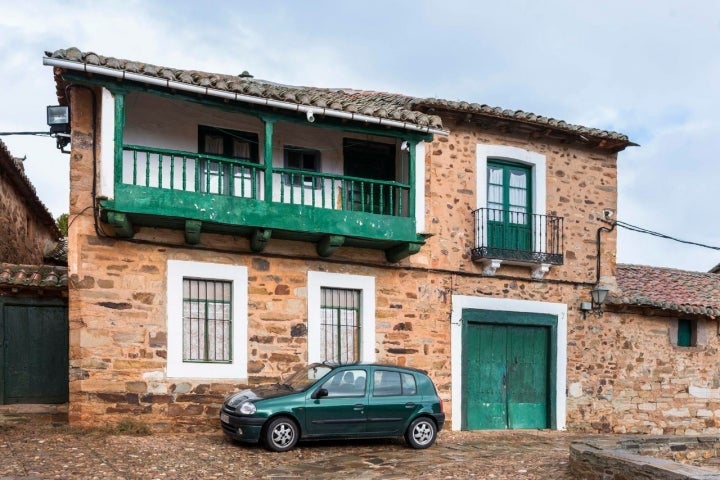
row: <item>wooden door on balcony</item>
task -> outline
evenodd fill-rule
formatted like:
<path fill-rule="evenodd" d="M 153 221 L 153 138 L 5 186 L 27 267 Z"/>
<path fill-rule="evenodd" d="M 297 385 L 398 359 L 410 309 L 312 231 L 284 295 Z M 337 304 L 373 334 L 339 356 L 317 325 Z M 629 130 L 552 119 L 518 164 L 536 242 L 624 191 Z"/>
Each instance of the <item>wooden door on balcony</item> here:
<path fill-rule="evenodd" d="M 531 207 L 530 182 L 531 169 L 524 166 L 494 161 L 487 164 L 487 198 L 488 216 L 487 224 L 488 246 L 497 249 L 520 251 L 532 251 Z"/>
<path fill-rule="evenodd" d="M 344 138 L 343 143 L 344 175 L 363 179 L 391 181 L 395 180 L 395 145 L 377 142 L 373 142 L 351 138 Z M 357 181 L 346 181 L 344 191 L 346 208 L 350 210 L 387 215 L 393 215 L 398 206 L 398 199 L 392 187 L 381 183 Z"/>

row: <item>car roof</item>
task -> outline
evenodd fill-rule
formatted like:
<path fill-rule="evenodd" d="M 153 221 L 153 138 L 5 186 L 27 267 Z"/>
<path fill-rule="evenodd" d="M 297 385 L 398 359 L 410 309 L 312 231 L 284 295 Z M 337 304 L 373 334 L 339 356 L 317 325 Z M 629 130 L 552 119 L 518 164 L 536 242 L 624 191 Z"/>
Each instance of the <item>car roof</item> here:
<path fill-rule="evenodd" d="M 373 367 L 390 368 L 414 372 L 424 374 L 422 375 L 427 375 L 427 371 L 420 369 L 412 367 L 403 366 L 395 365 L 387 363 L 371 362 L 360 362 L 337 364 L 325 362 L 325 364 L 333 368 L 334 369 L 338 368 L 353 367 Z"/>

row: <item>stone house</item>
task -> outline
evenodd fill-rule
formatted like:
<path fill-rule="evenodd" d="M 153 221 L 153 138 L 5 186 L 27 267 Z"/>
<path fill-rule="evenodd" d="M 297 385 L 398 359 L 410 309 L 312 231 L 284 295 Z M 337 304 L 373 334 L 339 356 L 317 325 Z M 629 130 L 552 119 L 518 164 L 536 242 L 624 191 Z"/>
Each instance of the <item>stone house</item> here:
<path fill-rule="evenodd" d="M 53 218 L 39 198 L 33 186 L 25 173 L 22 160 L 12 156 L 4 143 L 0 141 L 0 241 L 0 412 L 8 404 L 65 404 L 68 399 L 68 371 L 67 268 L 62 266 L 65 244 Z"/>
<path fill-rule="evenodd" d="M 70 276 L 70 421 L 81 426 L 115 421 L 130 414 L 158 427 L 215 425 L 223 395 L 240 388 L 278 380 L 281 374 L 301 364 L 319 361 L 380 361 L 426 369 L 437 384 L 453 429 L 531 428 L 649 431 L 647 407 L 669 391 L 648 389 L 638 379 L 623 385 L 623 395 L 638 394 L 618 409 L 609 391 L 619 375 L 637 368 L 639 344 L 615 343 L 631 320 L 641 341 L 646 341 L 644 317 L 617 301 L 622 284 L 616 277 L 616 234 L 607 221 L 617 210 L 617 155 L 633 143 L 622 134 L 578 126 L 525 112 L 496 109 L 483 105 L 356 90 L 296 87 L 255 79 L 246 72 L 238 76 L 174 69 L 71 49 L 48 52 L 43 62 L 54 69 L 59 101 L 71 107 L 69 272 Z M 665 321 L 666 343 L 653 340 L 658 357 L 674 361 L 669 322 L 651 314 L 648 324 Z M 610 300 L 603 308 L 587 302 L 598 285 L 612 286 Z"/>

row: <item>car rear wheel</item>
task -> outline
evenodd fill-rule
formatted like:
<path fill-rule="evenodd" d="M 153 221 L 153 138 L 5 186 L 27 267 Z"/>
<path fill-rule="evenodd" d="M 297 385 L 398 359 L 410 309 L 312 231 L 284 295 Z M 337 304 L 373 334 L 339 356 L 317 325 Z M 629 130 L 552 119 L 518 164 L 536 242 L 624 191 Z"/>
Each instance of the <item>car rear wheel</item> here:
<path fill-rule="evenodd" d="M 278 417 L 271 421 L 265 430 L 264 444 L 270 450 L 277 452 L 282 452 L 291 450 L 296 444 L 299 438 L 299 430 L 295 422 L 291 419 L 287 417 Z"/>
<path fill-rule="evenodd" d="M 419 417 L 412 422 L 406 431 L 405 438 L 409 446 L 416 449 L 424 449 L 430 447 L 435 442 L 437 435 L 437 429 L 434 422 L 430 418 L 424 417 Z"/>

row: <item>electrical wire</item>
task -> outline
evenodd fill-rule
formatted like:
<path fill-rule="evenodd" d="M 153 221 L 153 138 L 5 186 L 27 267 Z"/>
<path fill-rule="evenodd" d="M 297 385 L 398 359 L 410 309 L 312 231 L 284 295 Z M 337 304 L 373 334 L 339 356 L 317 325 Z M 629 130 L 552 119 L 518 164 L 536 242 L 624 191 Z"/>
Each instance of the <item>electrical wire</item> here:
<path fill-rule="evenodd" d="M 632 231 L 657 237 L 685 244 L 692 245 L 714 250 L 720 251 L 720 246 L 714 246 L 697 242 L 681 239 L 647 229 L 617 220 L 619 221 L 612 222 L 619 227 Z"/>

